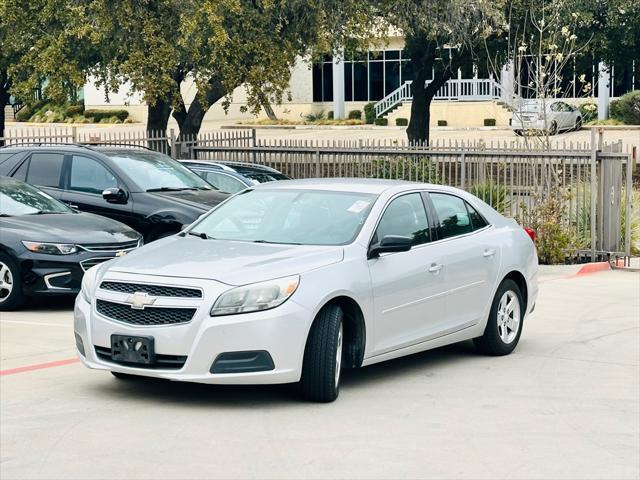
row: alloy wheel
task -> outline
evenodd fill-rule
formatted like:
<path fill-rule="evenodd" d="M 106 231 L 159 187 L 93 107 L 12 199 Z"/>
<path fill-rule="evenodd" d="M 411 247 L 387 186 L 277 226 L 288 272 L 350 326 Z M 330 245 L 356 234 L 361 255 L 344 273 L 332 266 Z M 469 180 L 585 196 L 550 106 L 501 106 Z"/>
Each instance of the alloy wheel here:
<path fill-rule="evenodd" d="M 515 292 L 511 290 L 507 290 L 502 296 L 499 303 L 497 314 L 497 319 L 498 333 L 501 339 L 505 344 L 509 344 L 514 341 L 518 334 L 521 321 L 520 303 L 518 297 Z"/>
<path fill-rule="evenodd" d="M 11 294 L 13 290 L 13 277 L 8 265 L 0 261 L 0 302 L 2 302 L 8 298 Z"/>

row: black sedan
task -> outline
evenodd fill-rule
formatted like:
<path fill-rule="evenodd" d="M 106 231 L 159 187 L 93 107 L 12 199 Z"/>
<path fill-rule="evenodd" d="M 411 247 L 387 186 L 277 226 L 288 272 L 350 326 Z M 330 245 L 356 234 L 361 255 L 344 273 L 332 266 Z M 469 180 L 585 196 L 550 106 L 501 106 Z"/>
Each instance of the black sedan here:
<path fill-rule="evenodd" d="M 95 147 L 83 145 L 38 145 L 34 146 L 11 146 L 0 149 L 0 174 L 35 185 L 50 195 L 75 209 L 108 217 L 128 225 L 143 235 L 146 243 L 179 232 L 184 225 L 188 225 L 229 196 L 216 189 L 189 169 L 170 157 L 141 147 Z"/>
<path fill-rule="evenodd" d="M 143 240 L 140 234 L 123 224 L 107 218 L 75 211 L 33 186 L 10 178 L 0 177 L 0 311 L 18 308 L 28 296 L 72 294 L 78 293 L 84 271 L 94 265 L 125 254 L 141 245 Z"/>

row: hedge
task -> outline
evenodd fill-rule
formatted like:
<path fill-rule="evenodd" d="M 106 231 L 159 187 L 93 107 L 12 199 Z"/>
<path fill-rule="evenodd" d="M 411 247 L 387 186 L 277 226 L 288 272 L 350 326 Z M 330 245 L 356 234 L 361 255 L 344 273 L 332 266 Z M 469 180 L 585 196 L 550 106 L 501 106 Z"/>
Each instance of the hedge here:
<path fill-rule="evenodd" d="M 388 124 L 388 119 L 386 118 L 376 118 L 374 122 L 376 126 L 387 126 Z"/>
<path fill-rule="evenodd" d="M 438 126 L 441 127 L 447 126 L 448 124 L 446 120 L 438 120 L 437 123 Z"/>
<path fill-rule="evenodd" d="M 375 122 L 376 117 L 375 110 L 375 103 L 371 102 L 367 104 L 366 104 L 364 108 L 365 119 L 367 124 L 374 124 Z"/>
<path fill-rule="evenodd" d="M 359 110 L 350 110 L 348 114 L 348 119 L 355 119 L 360 120 L 362 117 L 362 112 Z"/>
<path fill-rule="evenodd" d="M 496 126 L 496 119 L 494 118 L 485 118 L 484 121 L 484 126 Z"/>
<path fill-rule="evenodd" d="M 396 118 L 395 122 L 396 126 L 408 126 L 408 122 L 409 123 L 407 118 Z"/>
<path fill-rule="evenodd" d="M 100 123 L 102 120 L 107 119 L 114 117 L 121 121 L 123 121 L 127 119 L 130 113 L 126 110 L 85 110 L 84 115 L 87 118 L 91 118 L 94 123 Z"/>
<path fill-rule="evenodd" d="M 640 91 L 633 91 L 635 92 L 630 92 L 615 100 L 610 103 L 610 116 L 615 119 L 619 120 L 628 125 L 640 125 Z"/>

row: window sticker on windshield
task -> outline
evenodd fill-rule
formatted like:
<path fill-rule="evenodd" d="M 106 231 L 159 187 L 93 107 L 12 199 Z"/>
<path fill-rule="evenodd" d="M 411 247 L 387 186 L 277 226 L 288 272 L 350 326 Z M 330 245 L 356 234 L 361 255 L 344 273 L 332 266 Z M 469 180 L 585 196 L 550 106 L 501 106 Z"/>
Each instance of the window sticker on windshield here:
<path fill-rule="evenodd" d="M 359 213 L 369 206 L 370 202 L 365 201 L 361 200 L 359 200 L 355 202 L 346 210 L 349 212 L 355 213 Z"/>

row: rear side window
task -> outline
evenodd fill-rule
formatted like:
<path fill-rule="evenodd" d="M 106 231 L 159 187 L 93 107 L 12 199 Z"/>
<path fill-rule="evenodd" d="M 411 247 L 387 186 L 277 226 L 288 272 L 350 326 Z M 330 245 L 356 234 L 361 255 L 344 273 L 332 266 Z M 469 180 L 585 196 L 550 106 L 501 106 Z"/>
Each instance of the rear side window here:
<path fill-rule="evenodd" d="M 64 158 L 64 154 L 48 153 L 35 153 L 31 155 L 27 178 L 27 182 L 36 185 L 48 187 L 59 187 L 62 168 Z"/>
<path fill-rule="evenodd" d="M 436 211 L 438 227 L 440 234 L 440 238 L 448 238 L 472 232 L 473 228 L 471 219 L 465 201 L 458 197 L 452 195 L 437 193 L 431 193 L 430 196 Z"/>
<path fill-rule="evenodd" d="M 14 173 L 12 177 L 18 180 L 24 181 L 26 182 L 27 171 L 28 171 L 29 160 L 26 160 L 22 162 L 22 163 Z"/>
<path fill-rule="evenodd" d="M 0 153 L 0 164 L 7 160 L 8 159 L 12 156 L 16 154 L 14 153 L 8 153 L 4 152 L 6 153 Z"/>
<path fill-rule="evenodd" d="M 486 221 L 469 203 L 465 202 L 471 220 L 472 226 L 474 231 L 481 229 L 487 226 L 488 224 Z"/>
<path fill-rule="evenodd" d="M 236 193 L 242 191 L 247 187 L 243 183 L 232 176 L 220 173 L 214 172 L 206 172 L 206 173 L 204 178 L 212 185 L 218 189 L 224 192 L 232 193 Z"/>

